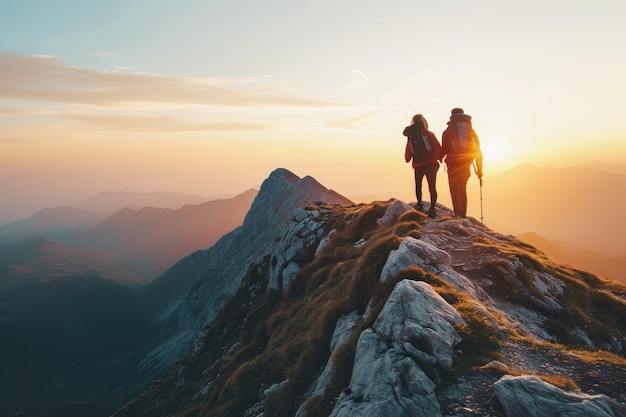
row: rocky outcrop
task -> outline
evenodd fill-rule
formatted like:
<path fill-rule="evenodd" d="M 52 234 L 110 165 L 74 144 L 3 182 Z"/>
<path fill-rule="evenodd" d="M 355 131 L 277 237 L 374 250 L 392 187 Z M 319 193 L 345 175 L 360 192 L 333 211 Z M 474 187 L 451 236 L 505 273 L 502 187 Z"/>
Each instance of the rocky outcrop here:
<path fill-rule="evenodd" d="M 293 211 L 291 219 L 283 230 L 280 236 L 274 239 L 267 249 L 269 253 L 273 253 L 272 258 L 270 276 L 270 288 L 281 291 L 287 287 L 295 275 L 309 259 L 310 248 L 317 242 L 323 232 L 325 222 L 316 220 L 320 214 L 319 209 L 297 209 Z"/>
<path fill-rule="evenodd" d="M 603 395 L 593 395 L 564 391 L 535 377 L 529 376 L 513 377 L 508 375 L 501 378 L 494 386 L 495 394 L 505 413 L 506 417 L 552 417 L 557 416 L 580 417 L 626 417 L 626 405 L 617 402 Z"/>
<path fill-rule="evenodd" d="M 451 258 L 450 254 L 442 250 L 425 240 L 418 239 L 408 236 L 402 242 L 397 250 L 392 250 L 383 269 L 381 276 L 381 281 L 386 281 L 389 277 L 399 273 L 399 272 L 412 266 L 419 266 L 426 271 L 438 275 L 461 291 L 464 291 L 470 294 L 475 298 L 489 298 L 483 291 L 477 287 L 468 279 L 454 270 L 451 265 Z"/>
<path fill-rule="evenodd" d="M 428 283 L 404 280 L 398 283 L 375 322 L 373 328 L 364 331 L 358 341 L 352 377 L 349 388 L 341 395 L 331 417 L 349 417 L 357 415 L 362 417 L 395 416 L 435 417 L 442 414 L 434 392 L 439 381 L 437 370 L 451 368 L 453 348 L 462 340 L 453 326 L 465 324 L 459 313 L 437 294 Z"/>

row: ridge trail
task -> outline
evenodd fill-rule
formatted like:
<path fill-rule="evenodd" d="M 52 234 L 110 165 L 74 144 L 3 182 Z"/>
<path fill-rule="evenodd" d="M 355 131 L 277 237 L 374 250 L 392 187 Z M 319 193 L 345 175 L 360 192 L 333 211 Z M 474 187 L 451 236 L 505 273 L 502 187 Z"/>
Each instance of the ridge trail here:
<path fill-rule="evenodd" d="M 536 376 L 572 378 L 581 391 L 587 394 L 604 394 L 622 403 L 626 403 L 626 380 L 624 376 L 624 369 L 609 362 L 582 360 L 572 353 L 566 352 L 554 344 L 531 337 L 523 340 L 508 334 L 505 338 L 497 361 L 463 374 L 456 385 L 443 387 L 437 394 L 446 415 L 463 416 L 477 415 L 497 417 L 504 417 L 503 411 L 495 398 L 493 386 L 505 373 Z M 489 295 L 490 299 L 485 307 L 499 316 L 509 310 L 509 301 L 498 299 L 489 288 L 493 283 L 482 274 L 482 266 L 489 260 L 506 257 L 497 246 L 476 245 L 477 240 L 488 233 L 488 238 L 504 246 L 514 244 L 518 246 L 522 243 L 512 236 L 499 235 L 471 216 L 463 219 L 454 216 L 452 210 L 438 204 L 437 208 L 438 214 L 436 219 L 427 218 L 426 223 L 421 226 L 421 230 L 437 243 L 438 248 L 448 253 L 451 258 L 451 267 L 457 272 L 465 276 Z M 424 207 L 429 208 L 428 202 Z"/>

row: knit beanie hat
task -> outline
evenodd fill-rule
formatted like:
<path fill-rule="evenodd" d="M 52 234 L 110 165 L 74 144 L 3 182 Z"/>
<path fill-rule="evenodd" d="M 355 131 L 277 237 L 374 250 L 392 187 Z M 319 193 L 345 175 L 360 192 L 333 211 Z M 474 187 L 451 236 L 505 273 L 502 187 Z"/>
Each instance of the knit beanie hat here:
<path fill-rule="evenodd" d="M 451 115 L 462 114 L 464 114 L 464 110 L 461 108 L 456 107 L 458 108 L 453 108 L 451 111 Z"/>

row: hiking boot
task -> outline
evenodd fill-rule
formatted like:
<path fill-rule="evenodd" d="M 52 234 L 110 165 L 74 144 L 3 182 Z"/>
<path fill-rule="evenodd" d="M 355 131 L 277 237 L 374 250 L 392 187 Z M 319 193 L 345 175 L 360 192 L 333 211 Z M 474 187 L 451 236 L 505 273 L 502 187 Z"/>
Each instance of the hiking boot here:
<path fill-rule="evenodd" d="M 416 205 L 416 209 L 419 211 L 425 212 L 425 210 L 422 203 L 417 203 Z"/>
<path fill-rule="evenodd" d="M 435 206 L 431 206 L 428 212 L 428 217 L 431 218 L 436 218 L 436 210 Z"/>

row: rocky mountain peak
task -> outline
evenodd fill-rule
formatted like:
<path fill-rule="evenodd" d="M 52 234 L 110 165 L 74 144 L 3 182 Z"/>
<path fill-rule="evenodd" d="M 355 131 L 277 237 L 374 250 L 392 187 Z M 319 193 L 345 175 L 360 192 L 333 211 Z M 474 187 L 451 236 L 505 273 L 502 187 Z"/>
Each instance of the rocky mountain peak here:
<path fill-rule="evenodd" d="M 272 172 L 262 184 L 242 225 L 226 235 L 210 248 L 203 251 L 198 251 L 179 262 L 155 281 L 155 286 L 176 280 L 179 273 L 192 273 L 197 276 L 193 278 L 185 277 L 185 280 L 195 282 L 184 297 L 171 300 L 171 304 L 163 313 L 161 318 L 163 322 L 177 322 L 166 326 L 175 329 L 170 331 L 168 340 L 163 342 L 143 359 L 141 365 L 142 373 L 150 369 L 155 373 L 173 364 L 190 345 L 202 327 L 213 320 L 227 299 L 237 292 L 250 265 L 275 252 L 281 257 L 285 250 L 276 250 L 275 246 L 284 246 L 289 239 L 280 239 L 282 229 L 299 208 L 315 202 L 323 202 L 327 204 L 352 204 L 350 200 L 333 191 L 328 189 L 311 177 L 301 178 L 285 168 L 278 168 Z M 279 286 L 278 271 L 274 270 L 274 287 Z M 286 250 L 297 251 L 298 242 Z M 319 225 L 315 225 L 316 230 L 320 229 Z M 292 230 L 291 233 L 300 233 Z"/>
<path fill-rule="evenodd" d="M 184 260 L 202 266 L 202 273 L 185 298 L 178 303 L 179 331 L 154 351 L 151 360 L 160 358 L 180 360 L 165 376 L 117 412 L 118 417 L 187 415 L 263 417 L 294 416 L 478 416 L 490 417 L 553 416 L 556 409 L 573 416 L 617 417 L 626 415 L 626 373 L 624 319 L 626 315 L 626 287 L 559 264 L 515 238 L 494 232 L 473 218 L 457 219 L 445 206 L 438 206 L 438 219 L 430 219 L 401 200 L 355 205 L 340 200 L 311 177 L 300 178 L 283 169 L 274 171 L 264 183 L 243 225 L 211 247 Z"/>
<path fill-rule="evenodd" d="M 262 231 L 268 228 L 272 229 L 287 220 L 293 210 L 313 202 L 319 201 L 328 203 L 347 204 L 353 204 L 350 200 L 333 191 L 326 188 L 311 176 L 301 178 L 285 168 L 278 168 L 272 172 L 262 184 L 258 194 L 244 221 L 244 228 Z"/>

